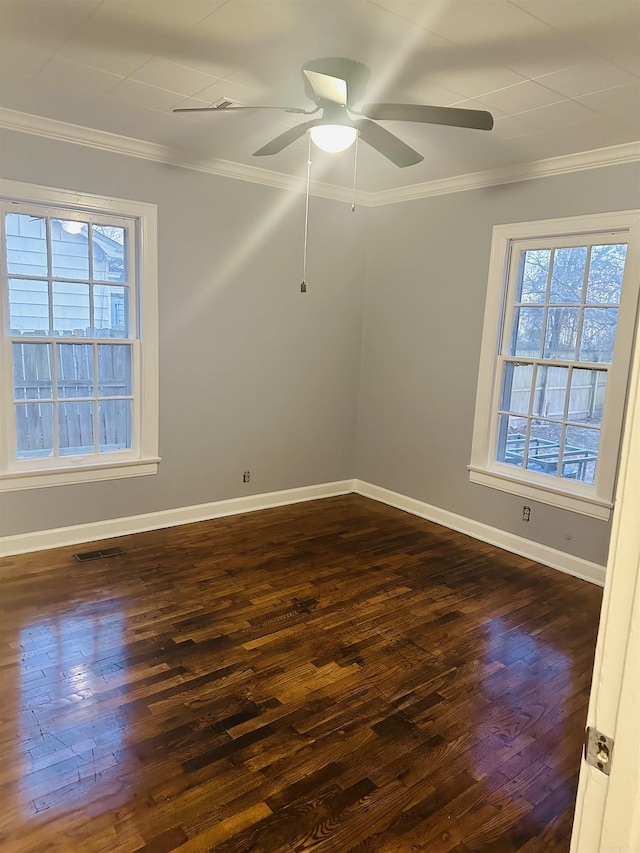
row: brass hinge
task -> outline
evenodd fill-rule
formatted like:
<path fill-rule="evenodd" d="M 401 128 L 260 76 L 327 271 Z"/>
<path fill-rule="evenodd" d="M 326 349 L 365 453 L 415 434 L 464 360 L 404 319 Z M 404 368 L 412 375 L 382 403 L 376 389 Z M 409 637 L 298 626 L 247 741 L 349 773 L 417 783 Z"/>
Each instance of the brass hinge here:
<path fill-rule="evenodd" d="M 613 749 L 614 743 L 612 739 L 598 731 L 592 727 L 587 727 L 585 735 L 584 756 L 587 763 L 592 766 L 597 768 L 607 775 L 610 775 Z"/>

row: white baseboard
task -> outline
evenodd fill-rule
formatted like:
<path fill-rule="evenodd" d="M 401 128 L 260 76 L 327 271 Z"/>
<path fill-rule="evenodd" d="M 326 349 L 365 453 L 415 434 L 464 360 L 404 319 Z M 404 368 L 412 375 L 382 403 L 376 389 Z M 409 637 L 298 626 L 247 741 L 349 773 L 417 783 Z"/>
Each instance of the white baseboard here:
<path fill-rule="evenodd" d="M 604 585 L 605 567 L 434 506 L 361 480 L 353 479 L 267 493 L 109 520 L 4 537 L 0 537 L 0 557 L 84 543 L 254 511 L 279 506 L 346 494 L 354 492 L 465 534 L 474 538 L 596 584 Z"/>
<path fill-rule="evenodd" d="M 290 504 L 351 493 L 355 490 L 355 480 L 346 480 L 224 500 L 198 505 L 178 508 L 97 522 L 4 537 L 0 537 L 0 557 L 89 542 L 201 521 Z"/>
<path fill-rule="evenodd" d="M 600 565 L 558 550 L 456 514 L 454 513 L 361 480 L 355 480 L 355 491 L 359 494 L 410 513 L 503 549 L 603 587 L 606 569 Z"/>

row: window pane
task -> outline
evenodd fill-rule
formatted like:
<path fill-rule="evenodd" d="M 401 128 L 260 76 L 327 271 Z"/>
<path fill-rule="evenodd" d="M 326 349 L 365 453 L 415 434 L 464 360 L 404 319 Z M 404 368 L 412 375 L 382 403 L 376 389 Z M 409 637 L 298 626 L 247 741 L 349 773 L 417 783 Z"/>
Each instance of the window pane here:
<path fill-rule="evenodd" d="M 48 283 L 40 281 L 16 279 L 9 279 L 9 318 L 11 334 L 47 335 L 49 331 Z"/>
<path fill-rule="evenodd" d="M 551 252 L 547 249 L 542 250 L 528 250 L 523 253 L 522 273 L 517 301 L 525 303 L 545 302 Z"/>
<path fill-rule="evenodd" d="M 578 480 L 589 483 L 594 483 L 600 434 L 600 430 L 567 426 L 563 457 L 562 478 Z"/>
<path fill-rule="evenodd" d="M 99 452 L 105 452 L 123 449 L 131 448 L 132 444 L 131 437 L 132 433 L 131 420 L 131 400 L 101 400 L 98 405 L 99 425 Z"/>
<path fill-rule="evenodd" d="M 94 285 L 94 328 L 100 331 L 95 336 L 115 338 L 128 338 L 128 288 L 119 286 L 101 285 Z"/>
<path fill-rule="evenodd" d="M 564 415 L 569 368 L 539 365 L 536 375 L 536 385 L 533 409 L 533 414 L 545 418 L 563 419 Z"/>
<path fill-rule="evenodd" d="M 569 403 L 568 420 L 573 422 L 593 424 L 599 426 L 601 422 L 607 381 L 607 372 L 602 370 L 573 369 L 572 376 Z"/>
<path fill-rule="evenodd" d="M 586 247 L 559 248 L 555 251 L 554 258 L 549 301 L 553 303 L 564 302 L 573 303 L 581 301 L 582 291 L 586 265 L 587 251 Z"/>
<path fill-rule="evenodd" d="M 90 321 L 89 290 L 89 284 L 65 282 L 53 282 L 53 327 L 55 332 L 61 333 L 85 335 L 89 333 Z"/>
<path fill-rule="evenodd" d="M 505 415 L 501 415 L 499 419 L 498 446 L 496 457 L 498 461 L 513 465 L 522 468 L 523 466 L 527 419 Z"/>
<path fill-rule="evenodd" d="M 52 256 L 52 275 L 67 278 L 77 278 L 86 279 L 89 275 L 88 244 L 88 224 L 82 222 L 51 219 Z"/>
<path fill-rule="evenodd" d="M 132 394 L 131 373 L 131 347 L 127 345 L 108 345 L 98 344 L 98 396 L 102 397 L 115 396 L 127 396 Z"/>
<path fill-rule="evenodd" d="M 533 365 L 529 364 L 522 365 L 505 362 L 501 408 L 506 411 L 528 415 L 533 373 Z"/>
<path fill-rule="evenodd" d="M 618 308 L 585 308 L 584 315 L 579 360 L 604 363 L 612 363 L 618 314 Z"/>
<path fill-rule="evenodd" d="M 555 476 L 557 472 L 562 424 L 543 420 L 535 420 L 531 422 L 528 456 L 526 466 L 528 470 Z"/>
<path fill-rule="evenodd" d="M 123 282 L 127 281 L 126 260 L 126 232 L 124 228 L 113 226 L 92 226 L 93 278 L 98 281 L 106 281 Z"/>
<path fill-rule="evenodd" d="M 16 404 L 16 455 L 18 459 L 25 459 L 50 456 L 53 454 L 53 403 Z"/>
<path fill-rule="evenodd" d="M 627 244 L 612 244 L 614 245 L 593 246 L 591 250 L 591 256 L 586 303 L 618 303 L 620 300 L 622 281 L 627 250 Z"/>
<path fill-rule="evenodd" d="M 549 308 L 545 333 L 544 357 L 553 359 L 570 360 L 575 360 L 579 313 L 579 308 L 563 307 L 565 308 Z"/>
<path fill-rule="evenodd" d="M 15 399 L 52 399 L 51 357 L 50 344 L 31 344 L 13 343 L 13 361 L 14 395 Z"/>
<path fill-rule="evenodd" d="M 520 356 L 538 357 L 541 353 L 543 312 L 542 308 L 527 308 L 516 308 L 514 335 L 511 355 Z"/>
<path fill-rule="evenodd" d="M 58 409 L 59 445 L 59 455 L 83 455 L 94 452 L 93 425 L 93 402 L 72 402 L 70 403 L 60 403 Z"/>
<path fill-rule="evenodd" d="M 57 357 L 57 382 L 58 394 L 60 398 L 88 397 L 93 395 L 93 346 L 89 344 L 62 344 L 56 345 Z"/>
<path fill-rule="evenodd" d="M 9 273 L 25 275 L 44 276 L 48 275 L 47 256 L 46 222 L 44 218 L 33 217 L 25 214 L 7 214 L 5 218 L 6 232 L 7 262 L 7 269 Z"/>

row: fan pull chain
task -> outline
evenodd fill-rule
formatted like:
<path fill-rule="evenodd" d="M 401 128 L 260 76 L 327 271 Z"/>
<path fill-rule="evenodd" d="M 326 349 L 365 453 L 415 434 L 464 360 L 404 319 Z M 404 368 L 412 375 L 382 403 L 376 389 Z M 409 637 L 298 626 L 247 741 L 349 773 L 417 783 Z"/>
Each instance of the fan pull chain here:
<path fill-rule="evenodd" d="M 353 191 L 351 211 L 352 213 L 355 212 L 356 206 L 356 183 L 357 171 L 358 155 L 358 151 L 359 131 L 356 136 L 355 142 L 354 163 L 353 186 Z"/>
<path fill-rule="evenodd" d="M 303 293 L 307 293 L 306 280 L 307 250 L 308 240 L 308 223 L 309 207 L 310 185 L 311 153 L 311 137 L 309 133 L 308 146 L 306 185 L 305 212 L 304 239 L 303 260 L 303 273 L 300 291 Z"/>

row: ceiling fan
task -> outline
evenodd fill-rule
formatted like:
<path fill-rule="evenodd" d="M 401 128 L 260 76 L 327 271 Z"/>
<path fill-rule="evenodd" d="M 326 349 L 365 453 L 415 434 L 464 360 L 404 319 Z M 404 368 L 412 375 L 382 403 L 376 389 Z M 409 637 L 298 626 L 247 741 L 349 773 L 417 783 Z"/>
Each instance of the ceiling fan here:
<path fill-rule="evenodd" d="M 423 105 L 388 103 L 365 103 L 359 110 L 353 106 L 364 98 L 371 71 L 363 64 L 346 58 L 330 57 L 309 61 L 302 69 L 305 93 L 317 106 L 312 110 L 290 107 L 222 105 L 200 108 L 178 108 L 173 112 L 208 112 L 221 113 L 235 110 L 276 109 L 303 115 L 313 115 L 322 110 L 321 116 L 302 123 L 284 132 L 255 152 L 254 157 L 277 154 L 310 130 L 313 141 L 325 150 L 339 151 L 347 149 L 357 136 L 399 167 L 404 167 L 416 164 L 425 158 L 420 154 L 375 121 L 407 121 L 485 130 L 492 130 L 494 117 L 485 111 Z M 345 138 L 331 147 L 323 146 L 321 136 L 332 127 Z"/>

